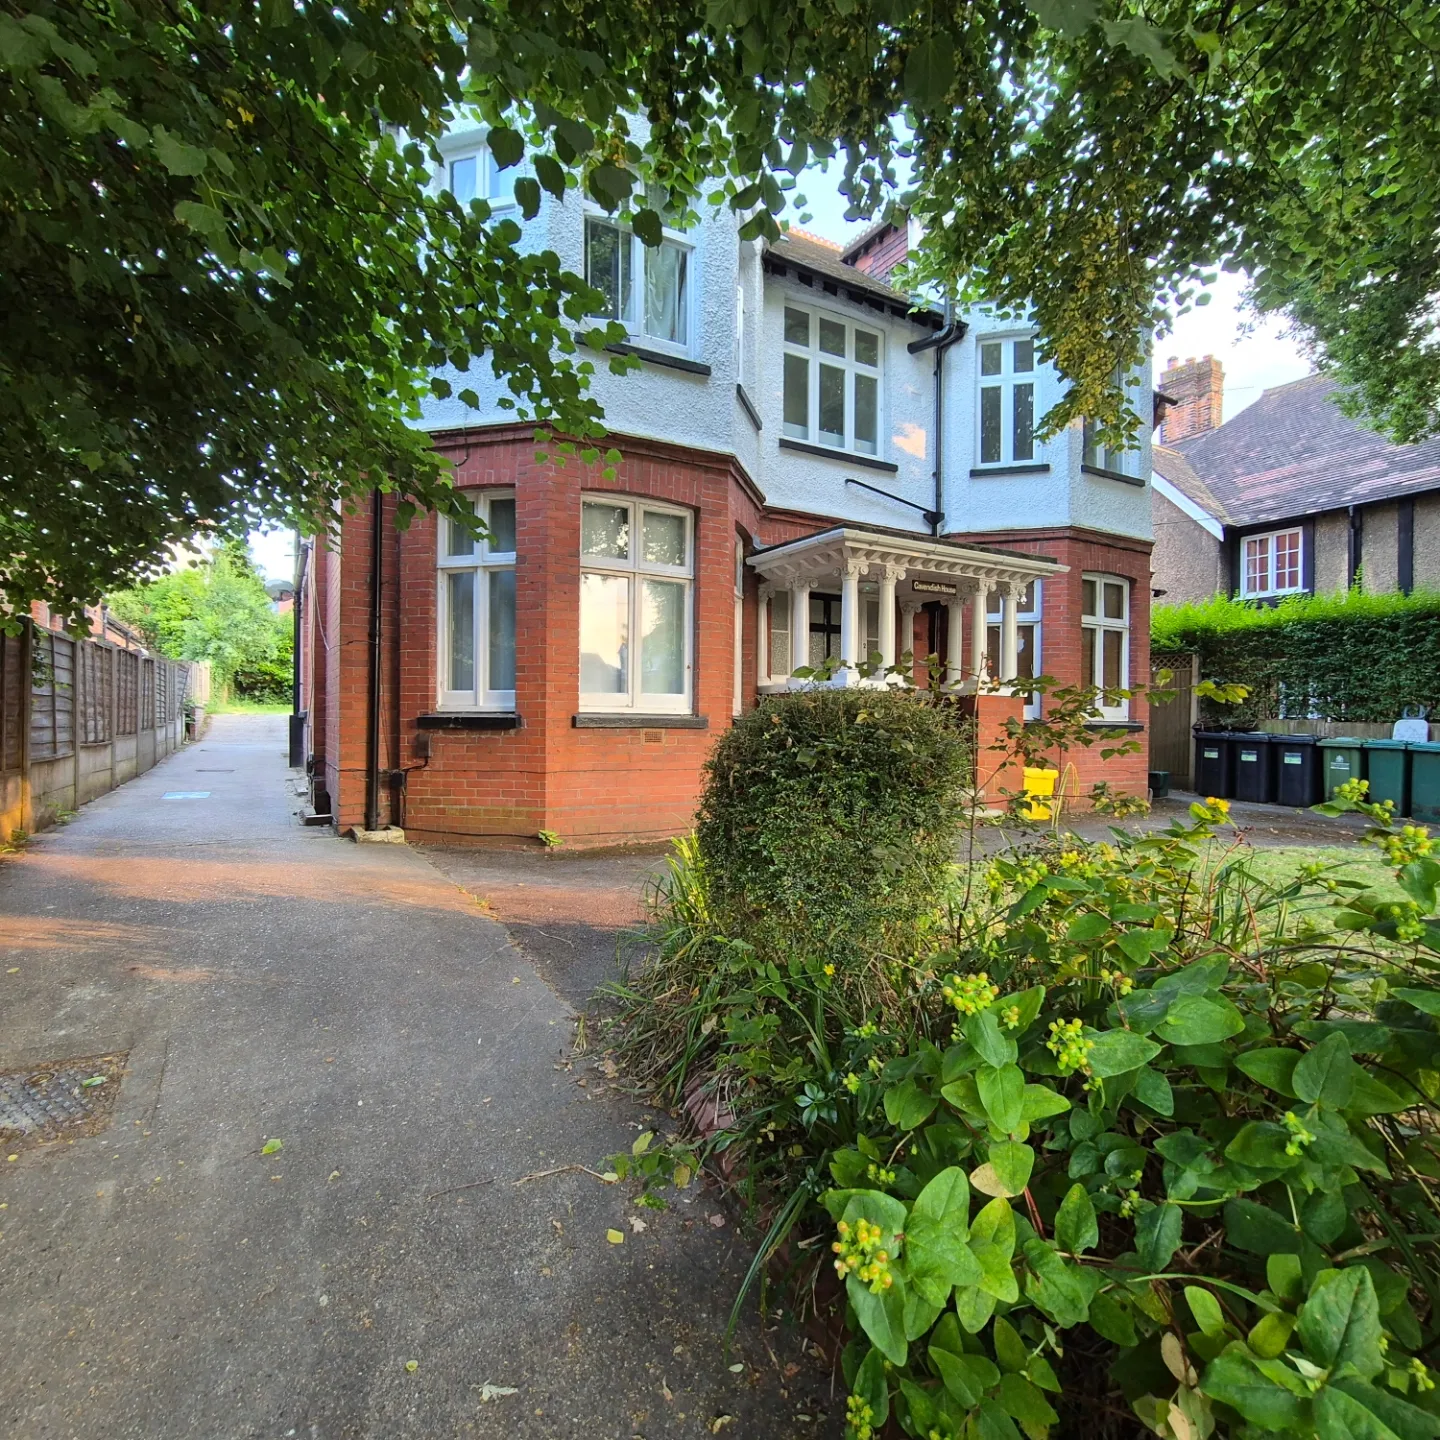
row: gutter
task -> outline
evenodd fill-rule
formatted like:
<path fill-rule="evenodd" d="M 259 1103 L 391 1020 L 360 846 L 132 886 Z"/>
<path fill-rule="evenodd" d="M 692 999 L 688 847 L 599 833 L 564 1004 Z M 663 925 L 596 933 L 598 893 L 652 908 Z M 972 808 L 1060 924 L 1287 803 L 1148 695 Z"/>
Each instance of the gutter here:
<path fill-rule="evenodd" d="M 934 419 L 935 441 L 934 495 L 933 510 L 927 515 L 934 537 L 941 535 L 944 518 L 943 505 L 943 358 L 946 350 L 965 336 L 969 328 L 966 322 L 951 319 L 951 303 L 946 301 L 947 322 L 935 335 L 907 344 L 907 351 L 914 355 L 933 348 L 935 355 L 933 374 L 934 380 Z"/>

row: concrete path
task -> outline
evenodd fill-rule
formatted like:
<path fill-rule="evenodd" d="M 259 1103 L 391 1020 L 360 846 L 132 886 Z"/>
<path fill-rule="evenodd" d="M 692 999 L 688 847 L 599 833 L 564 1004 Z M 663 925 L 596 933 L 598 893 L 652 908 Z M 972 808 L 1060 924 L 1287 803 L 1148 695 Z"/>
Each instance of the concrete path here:
<path fill-rule="evenodd" d="M 220 1440 L 224 1437 L 615 1437 L 835 1435 L 843 1400 L 793 1335 L 746 1323 L 728 1360 L 720 1349 L 725 1317 L 749 1255 L 709 1194 L 657 1216 L 578 1170 L 629 1144 L 651 1118 L 572 1055 L 573 1012 L 483 909 L 422 856 L 401 847 L 361 847 L 297 825 L 285 767 L 282 717 L 218 717 L 208 736 L 0 865 L 0 1072 L 76 1056 L 129 1053 L 112 1122 L 103 1134 L 45 1145 L 5 1144 L 0 1185 L 0 1435 L 25 1440 Z"/>

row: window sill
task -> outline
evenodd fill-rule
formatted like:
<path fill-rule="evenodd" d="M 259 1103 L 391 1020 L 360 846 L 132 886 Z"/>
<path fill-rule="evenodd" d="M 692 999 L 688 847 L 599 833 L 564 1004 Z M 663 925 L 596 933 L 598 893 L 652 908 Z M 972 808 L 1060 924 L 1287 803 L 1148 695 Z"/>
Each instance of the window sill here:
<path fill-rule="evenodd" d="M 1082 473 L 1144 489 L 1145 485 L 1144 479 L 1104 467 L 1082 463 L 1081 468 Z"/>
<path fill-rule="evenodd" d="M 708 717 L 702 716 L 675 714 L 646 715 L 642 714 L 589 712 L 572 715 L 573 728 L 619 729 L 708 729 Z"/>
<path fill-rule="evenodd" d="M 970 471 L 971 477 L 1003 476 L 1049 473 L 1052 468 L 1048 462 L 1005 465 L 991 465 L 972 467 Z"/>
<path fill-rule="evenodd" d="M 666 351 L 627 341 L 608 344 L 603 347 L 606 352 L 634 356 L 650 364 L 704 377 L 712 375 L 712 367 L 708 364 Z M 588 342 L 583 332 L 576 332 L 575 339 L 588 347 Z"/>
<path fill-rule="evenodd" d="M 1123 719 L 1114 720 L 1097 720 L 1085 722 L 1084 726 L 1085 730 L 1102 731 L 1121 731 L 1129 733 L 1135 733 L 1144 732 L 1145 726 L 1141 723 Z"/>
<path fill-rule="evenodd" d="M 870 456 L 851 451 L 817 445 L 783 436 L 777 441 L 781 450 L 790 450 L 836 461 L 849 465 L 898 474 L 899 465 Z"/>
<path fill-rule="evenodd" d="M 442 729 L 495 731 L 514 730 L 522 727 L 522 718 L 518 713 L 497 711 L 485 712 L 458 712 L 435 712 L 422 714 L 417 717 L 417 726 L 422 729 Z"/>
<path fill-rule="evenodd" d="M 746 415 L 757 433 L 763 431 L 763 424 L 759 413 L 741 383 L 736 383 L 736 395 Z"/>

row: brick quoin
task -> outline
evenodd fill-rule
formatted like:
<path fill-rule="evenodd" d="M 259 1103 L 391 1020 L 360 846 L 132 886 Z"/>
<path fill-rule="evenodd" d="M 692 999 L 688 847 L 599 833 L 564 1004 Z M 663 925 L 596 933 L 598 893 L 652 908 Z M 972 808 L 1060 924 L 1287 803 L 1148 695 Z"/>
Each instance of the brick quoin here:
<path fill-rule="evenodd" d="M 574 459 L 537 461 L 532 428 L 517 425 L 435 435 L 461 490 L 513 488 L 516 499 L 516 706 L 521 728 L 510 730 L 427 729 L 418 721 L 437 709 L 437 517 L 422 514 L 404 531 L 394 525 L 396 498 L 382 496 L 381 822 L 399 824 L 418 842 L 515 845 L 549 829 L 577 847 L 666 839 L 690 829 L 708 752 L 734 715 L 734 545 L 738 539 L 748 550 L 796 539 L 843 522 L 828 517 L 765 509 L 758 492 L 733 457 L 648 440 L 616 438 L 621 459 L 611 477 Z M 578 728 L 580 501 L 593 492 L 648 498 L 687 508 L 694 514 L 694 711 L 708 728 Z M 369 499 L 342 515 L 316 545 L 301 665 L 309 676 L 313 758 L 341 830 L 364 824 L 372 535 Z M 1044 586 L 1044 668 L 1065 683 L 1079 683 L 1080 572 L 1102 571 L 1132 580 L 1131 675 L 1148 678 L 1149 545 L 1076 530 L 949 537 L 1054 557 L 1072 569 Z M 1145 754 L 1102 762 L 1097 749 L 1069 756 L 1082 791 L 1102 776 L 1120 790 L 1145 792 Z M 1018 774 L 993 775 L 998 758 L 983 749 L 1021 703 L 1018 697 L 983 697 L 980 703 L 981 783 L 987 789 L 1020 787 Z M 740 630 L 743 705 L 756 704 L 758 578 L 747 569 Z M 923 660 L 944 633 L 943 611 L 929 605 L 915 617 L 916 679 L 923 679 Z M 1132 719 L 1146 721 L 1142 699 L 1132 702 Z"/>

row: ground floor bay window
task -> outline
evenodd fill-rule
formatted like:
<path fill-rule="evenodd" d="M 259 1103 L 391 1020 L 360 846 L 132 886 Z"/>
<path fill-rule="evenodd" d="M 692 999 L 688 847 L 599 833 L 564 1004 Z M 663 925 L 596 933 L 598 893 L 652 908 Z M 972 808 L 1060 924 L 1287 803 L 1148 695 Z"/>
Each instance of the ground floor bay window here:
<path fill-rule="evenodd" d="M 582 502 L 580 602 L 580 707 L 588 712 L 688 713 L 692 707 L 693 524 L 689 511 L 610 497 Z"/>
<path fill-rule="evenodd" d="M 1129 688 L 1129 582 L 1119 577 L 1087 574 L 1082 577 L 1082 686 L 1097 687 L 1104 693 Z M 1097 699 L 1097 706 L 1103 719 L 1123 720 L 1128 717 L 1128 703 L 1125 699 L 1102 693 Z"/>
<path fill-rule="evenodd" d="M 478 494 L 472 501 L 477 515 L 489 529 L 489 538 L 480 541 L 452 520 L 442 521 L 440 553 L 438 558 L 439 704 L 445 710 L 514 710 L 515 701 L 515 599 L 516 515 L 513 491 Z"/>
<path fill-rule="evenodd" d="M 1017 600 L 1009 601 L 997 590 L 988 593 L 986 607 L 987 658 L 990 676 L 1002 675 L 1002 638 L 1005 603 L 1013 603 L 1016 607 L 1016 650 L 1014 676 L 1019 681 L 1033 680 L 1041 672 L 1041 582 L 1035 581 L 1026 586 Z M 1025 693 L 1024 719 L 1040 718 L 1040 695 L 1033 691 Z"/>

